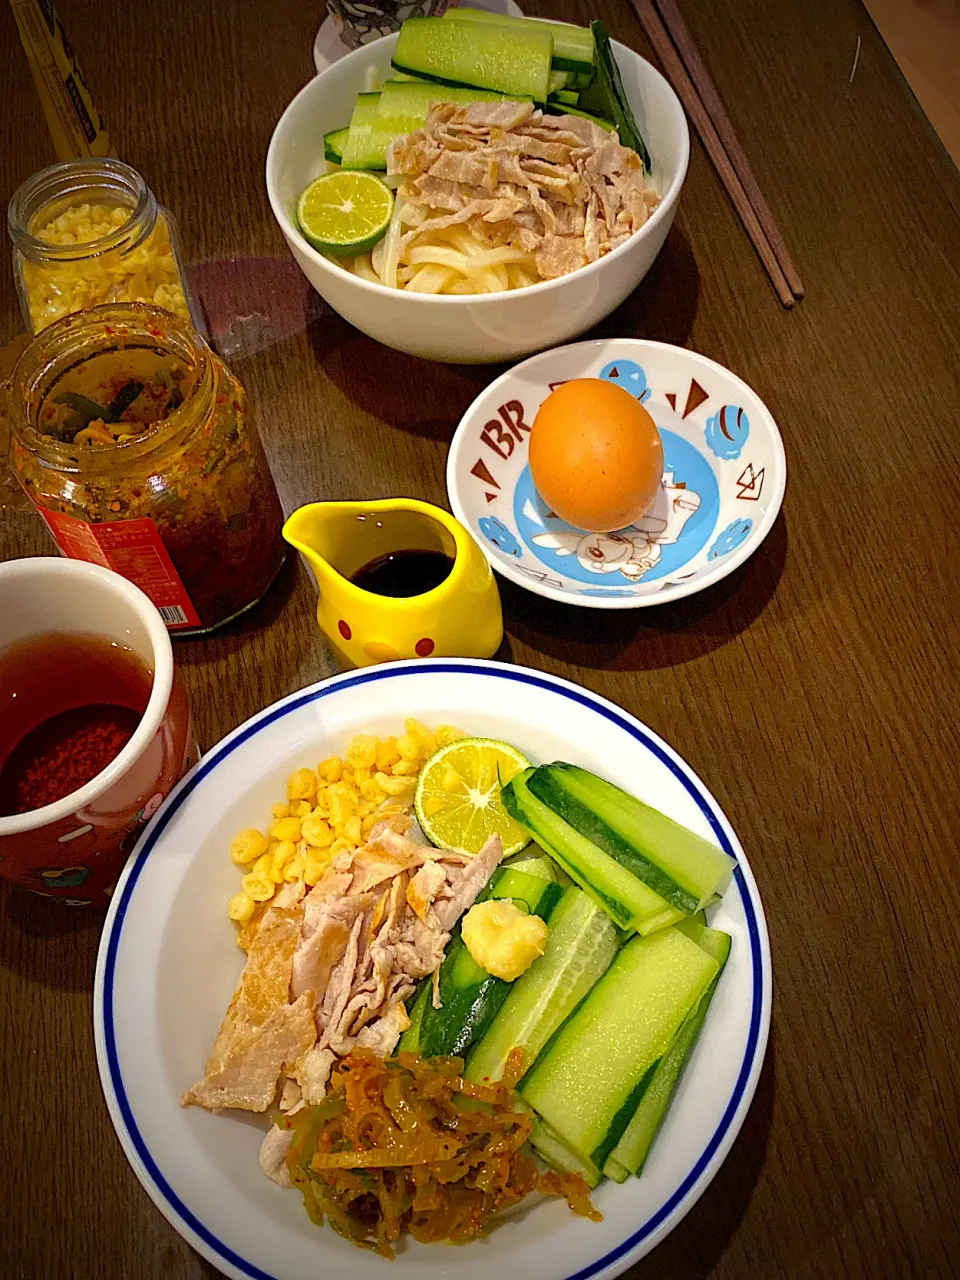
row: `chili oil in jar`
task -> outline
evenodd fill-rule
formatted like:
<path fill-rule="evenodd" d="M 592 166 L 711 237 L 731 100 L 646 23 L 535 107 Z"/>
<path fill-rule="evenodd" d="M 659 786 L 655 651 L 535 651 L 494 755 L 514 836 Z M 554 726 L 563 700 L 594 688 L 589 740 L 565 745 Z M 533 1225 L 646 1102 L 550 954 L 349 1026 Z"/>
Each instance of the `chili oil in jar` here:
<path fill-rule="evenodd" d="M 158 607 L 169 629 L 179 634 L 199 634 L 218 627 L 256 604 L 277 574 L 284 559 L 281 508 L 263 449 L 249 416 L 243 386 L 187 323 L 161 308 L 121 304 L 96 307 L 56 321 L 34 337 L 18 359 L 5 390 L 11 422 L 10 462 L 15 475 L 40 513 L 63 555 L 106 565 L 138 584 Z"/>

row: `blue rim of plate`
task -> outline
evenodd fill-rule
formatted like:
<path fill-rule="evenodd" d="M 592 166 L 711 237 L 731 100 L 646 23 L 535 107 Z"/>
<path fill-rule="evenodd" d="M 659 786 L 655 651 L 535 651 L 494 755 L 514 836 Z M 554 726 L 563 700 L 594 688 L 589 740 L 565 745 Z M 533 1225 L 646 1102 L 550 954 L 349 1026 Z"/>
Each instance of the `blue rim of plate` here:
<path fill-rule="evenodd" d="M 101 1077 L 108 1079 L 114 1098 L 104 1088 L 110 1116 L 137 1156 L 155 1191 L 171 1214 L 214 1254 L 252 1280 L 285 1280 L 245 1260 L 215 1236 L 182 1201 L 164 1177 L 140 1133 L 123 1084 L 115 1039 L 113 997 L 117 953 L 125 916 L 147 858 L 166 826 L 199 783 L 231 752 L 268 725 L 311 702 L 340 691 L 385 679 L 428 673 L 476 674 L 511 680 L 556 692 L 601 714 L 651 751 L 678 779 L 706 817 L 722 849 L 736 860 L 736 851 L 699 785 L 652 734 L 613 704 L 558 677 L 491 662 L 427 660 L 395 664 L 333 678 L 291 696 L 252 717 L 211 750 L 179 784 L 144 833 L 118 885 L 102 937 L 97 968 L 101 979 L 95 990 L 94 1020 L 103 1037 L 96 1047 Z M 759 924 L 752 897 L 738 861 L 734 876 L 742 900 L 749 933 L 753 980 L 750 1022 L 743 1060 L 730 1098 L 718 1126 L 697 1161 L 670 1198 L 634 1233 L 592 1264 L 568 1275 L 563 1280 L 588 1280 L 614 1264 L 648 1238 L 685 1199 L 709 1165 L 730 1130 L 752 1076 L 759 1071 L 766 1045 L 763 1016 L 765 977 Z"/>

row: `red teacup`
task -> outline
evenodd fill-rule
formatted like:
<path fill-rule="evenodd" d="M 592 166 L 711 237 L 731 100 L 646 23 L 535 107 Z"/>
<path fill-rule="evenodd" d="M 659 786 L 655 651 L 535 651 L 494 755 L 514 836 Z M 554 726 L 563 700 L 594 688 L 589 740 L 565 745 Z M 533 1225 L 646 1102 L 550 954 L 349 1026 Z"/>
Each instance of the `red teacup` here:
<path fill-rule="evenodd" d="M 196 756 L 188 698 L 175 670 L 169 634 L 157 610 L 144 593 L 114 572 L 82 561 L 34 557 L 0 564 L 0 701 L 7 732 L 0 732 L 0 874 L 35 892 L 72 905 L 106 905 L 125 862 L 145 824 Z M 37 683 L 43 662 L 55 660 L 50 673 L 65 687 L 64 670 L 76 675 L 75 686 L 56 707 L 47 706 L 47 687 Z"/>

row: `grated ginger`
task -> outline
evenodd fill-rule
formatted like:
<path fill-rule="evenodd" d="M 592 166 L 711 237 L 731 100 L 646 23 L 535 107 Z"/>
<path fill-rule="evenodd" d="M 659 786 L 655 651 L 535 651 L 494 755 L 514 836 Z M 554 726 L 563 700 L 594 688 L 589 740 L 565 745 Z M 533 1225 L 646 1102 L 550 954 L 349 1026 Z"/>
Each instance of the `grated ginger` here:
<path fill-rule="evenodd" d="M 489 899 L 472 906 L 463 918 L 461 924 L 461 937 L 472 959 L 482 968 L 505 981 L 511 982 L 520 977 L 545 950 L 548 934 L 548 924 L 537 915 L 523 913 L 512 900 Z"/>

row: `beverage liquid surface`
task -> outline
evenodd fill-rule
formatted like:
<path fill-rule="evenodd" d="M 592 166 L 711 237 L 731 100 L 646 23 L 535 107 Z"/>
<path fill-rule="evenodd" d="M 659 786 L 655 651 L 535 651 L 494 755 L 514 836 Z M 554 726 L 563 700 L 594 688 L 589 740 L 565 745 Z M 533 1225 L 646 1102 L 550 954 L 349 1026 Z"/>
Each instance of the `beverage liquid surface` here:
<path fill-rule="evenodd" d="M 438 551 L 413 549 L 396 551 L 376 558 L 360 568 L 352 576 L 351 581 L 357 586 L 371 593 L 394 598 L 406 598 L 423 594 L 437 587 L 448 577 L 454 561 L 444 553 Z"/>
<path fill-rule="evenodd" d="M 109 639 L 88 634 L 50 633 L 11 645 L 0 654 L 0 816 L 28 812 L 64 798 L 96 777 L 121 751 L 137 728 L 151 694 L 153 674 L 136 654 Z"/>

